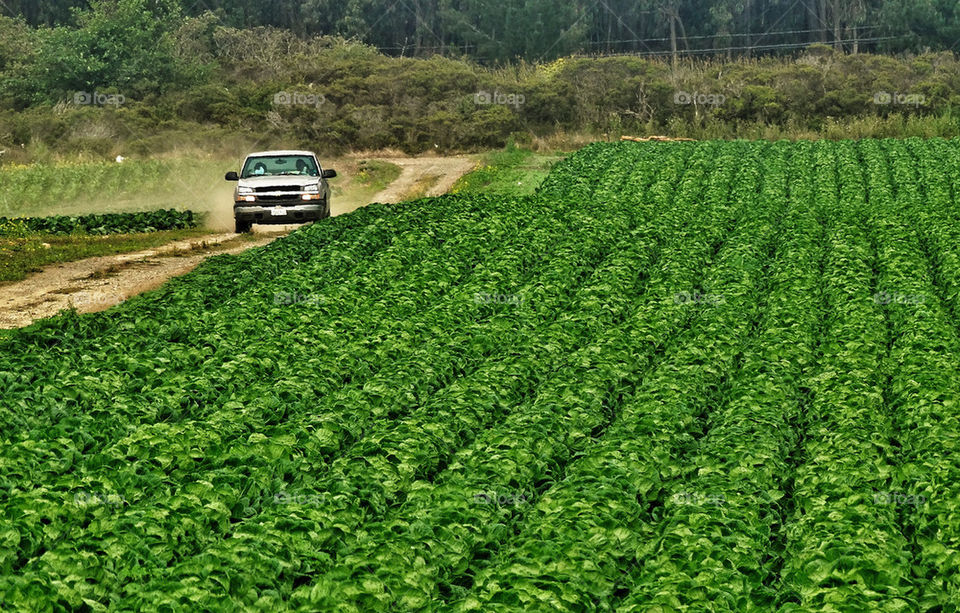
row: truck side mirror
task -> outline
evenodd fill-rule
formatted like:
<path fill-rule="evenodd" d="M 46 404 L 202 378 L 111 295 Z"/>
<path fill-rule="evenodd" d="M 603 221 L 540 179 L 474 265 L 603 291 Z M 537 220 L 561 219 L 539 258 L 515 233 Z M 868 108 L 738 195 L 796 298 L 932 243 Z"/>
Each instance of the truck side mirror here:
<path fill-rule="evenodd" d="M 237 173 L 237 172 L 232 171 L 225 174 L 225 180 L 230 181 L 239 181 L 239 177 Z"/>
<path fill-rule="evenodd" d="M 337 176 L 337 172 L 335 170 L 331 169 L 324 169 L 322 172 L 322 178 L 326 179 L 333 178 Z"/>

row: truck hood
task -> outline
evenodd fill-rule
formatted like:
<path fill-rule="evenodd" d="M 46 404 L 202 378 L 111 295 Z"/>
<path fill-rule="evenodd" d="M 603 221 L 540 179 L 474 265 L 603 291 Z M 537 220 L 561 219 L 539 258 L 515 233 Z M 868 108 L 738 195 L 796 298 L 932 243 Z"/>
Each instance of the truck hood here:
<path fill-rule="evenodd" d="M 298 186 L 315 185 L 320 182 L 320 177 L 297 175 L 290 175 L 286 176 L 278 176 L 252 177 L 241 179 L 238 184 L 240 186 L 256 188 L 263 188 L 287 186 Z"/>

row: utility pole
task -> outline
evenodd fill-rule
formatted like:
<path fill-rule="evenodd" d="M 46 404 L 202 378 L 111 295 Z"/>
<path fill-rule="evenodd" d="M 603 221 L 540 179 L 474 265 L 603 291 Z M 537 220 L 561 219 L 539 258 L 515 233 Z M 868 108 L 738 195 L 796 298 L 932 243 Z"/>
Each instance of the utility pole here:
<path fill-rule="evenodd" d="M 841 15 L 840 0 L 834 0 L 832 10 L 833 14 L 834 32 L 834 48 L 837 50 L 841 50 L 841 45 L 840 41 L 842 40 L 841 31 Z"/>
<path fill-rule="evenodd" d="M 753 44 L 753 40 L 750 34 L 752 26 L 752 0 L 746 0 L 744 9 L 745 17 L 745 25 L 744 30 L 747 34 L 745 38 L 745 45 L 746 49 L 744 55 L 749 58 L 751 55 L 751 48 Z"/>
<path fill-rule="evenodd" d="M 679 15 L 679 11 L 677 7 L 673 2 L 669 2 L 666 6 L 661 6 L 660 13 L 669 19 L 671 56 L 673 66 L 676 66 L 678 61 L 678 51 L 677 26 L 679 25 L 681 36 L 686 39 L 685 29 Z"/>
<path fill-rule="evenodd" d="M 818 4 L 819 16 L 818 16 L 820 36 L 820 43 L 827 43 L 827 23 L 826 6 L 827 0 L 815 0 Z"/>
<path fill-rule="evenodd" d="M 676 27 L 672 11 L 669 16 L 670 20 L 670 40 L 671 46 L 672 64 L 675 68 L 678 60 L 677 55 Z"/>

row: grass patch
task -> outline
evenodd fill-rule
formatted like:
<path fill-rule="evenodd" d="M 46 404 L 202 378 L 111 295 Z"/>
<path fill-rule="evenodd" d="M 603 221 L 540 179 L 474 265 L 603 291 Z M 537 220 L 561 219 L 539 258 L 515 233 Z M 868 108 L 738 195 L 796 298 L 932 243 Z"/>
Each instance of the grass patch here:
<path fill-rule="evenodd" d="M 338 177 L 330 181 L 332 201 L 337 208 L 344 207 L 351 210 L 370 203 L 375 195 L 387 187 L 399 177 L 402 171 L 398 165 L 379 160 L 359 160 L 339 159 L 328 163 L 328 167 L 335 168 L 338 172 Z"/>
<path fill-rule="evenodd" d="M 441 178 L 439 175 L 427 174 L 419 178 L 412 186 L 403 193 L 400 199 L 402 201 L 408 201 L 418 199 L 424 197 L 430 189 L 436 185 Z"/>
<path fill-rule="evenodd" d="M 98 270 L 92 273 L 85 278 L 89 279 L 104 279 L 114 275 L 122 270 L 122 266 L 115 264 L 107 267 L 107 268 Z"/>
<path fill-rule="evenodd" d="M 0 172 L 0 179 L 5 185 L 0 197 L 0 215 L 12 217 L 43 217 L 55 215 L 75 215 L 134 212 L 168 208 L 191 209 L 197 212 L 209 210 L 207 203 L 231 202 L 232 186 L 223 180 L 223 173 L 235 166 L 235 162 L 201 159 L 180 158 L 168 160 L 128 160 L 121 164 L 109 162 L 40 164 L 17 167 L 6 166 Z"/>
<path fill-rule="evenodd" d="M 561 153 L 539 153 L 509 145 L 505 150 L 488 153 L 484 155 L 478 168 L 460 178 L 451 189 L 451 193 L 460 194 L 482 193 L 504 195 L 519 196 L 532 194 L 547 175 L 554 164 L 565 156 Z"/>
<path fill-rule="evenodd" d="M 174 230 L 145 233 L 96 236 L 77 234 L 65 236 L 35 235 L 18 238 L 0 238 L 0 284 L 9 283 L 21 280 L 31 273 L 40 271 L 44 266 L 78 260 L 86 258 L 131 252 L 158 247 L 173 241 L 186 239 L 208 234 L 207 230 L 199 229 Z"/>
<path fill-rule="evenodd" d="M 370 190 L 374 193 L 381 191 L 400 176 L 401 172 L 401 168 L 394 164 L 379 160 L 362 160 L 358 162 L 353 170 L 355 184 L 360 188 L 364 188 Z"/>
<path fill-rule="evenodd" d="M 201 251 L 206 251 L 215 250 L 219 252 L 248 243 L 258 242 L 264 238 L 264 234 L 252 233 L 242 233 L 228 240 L 215 243 L 209 243 L 206 241 L 201 241 L 186 248 L 175 248 L 169 251 L 158 253 L 155 257 L 186 257 L 194 255 Z"/>

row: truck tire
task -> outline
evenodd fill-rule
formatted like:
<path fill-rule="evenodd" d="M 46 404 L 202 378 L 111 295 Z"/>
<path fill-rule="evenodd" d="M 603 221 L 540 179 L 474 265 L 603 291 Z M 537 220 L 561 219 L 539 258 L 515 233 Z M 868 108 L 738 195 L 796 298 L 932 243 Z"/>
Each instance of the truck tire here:
<path fill-rule="evenodd" d="M 252 222 L 246 221 L 242 221 L 238 219 L 235 219 L 235 230 L 237 234 L 243 233 L 247 233 L 251 231 L 252 227 Z"/>

